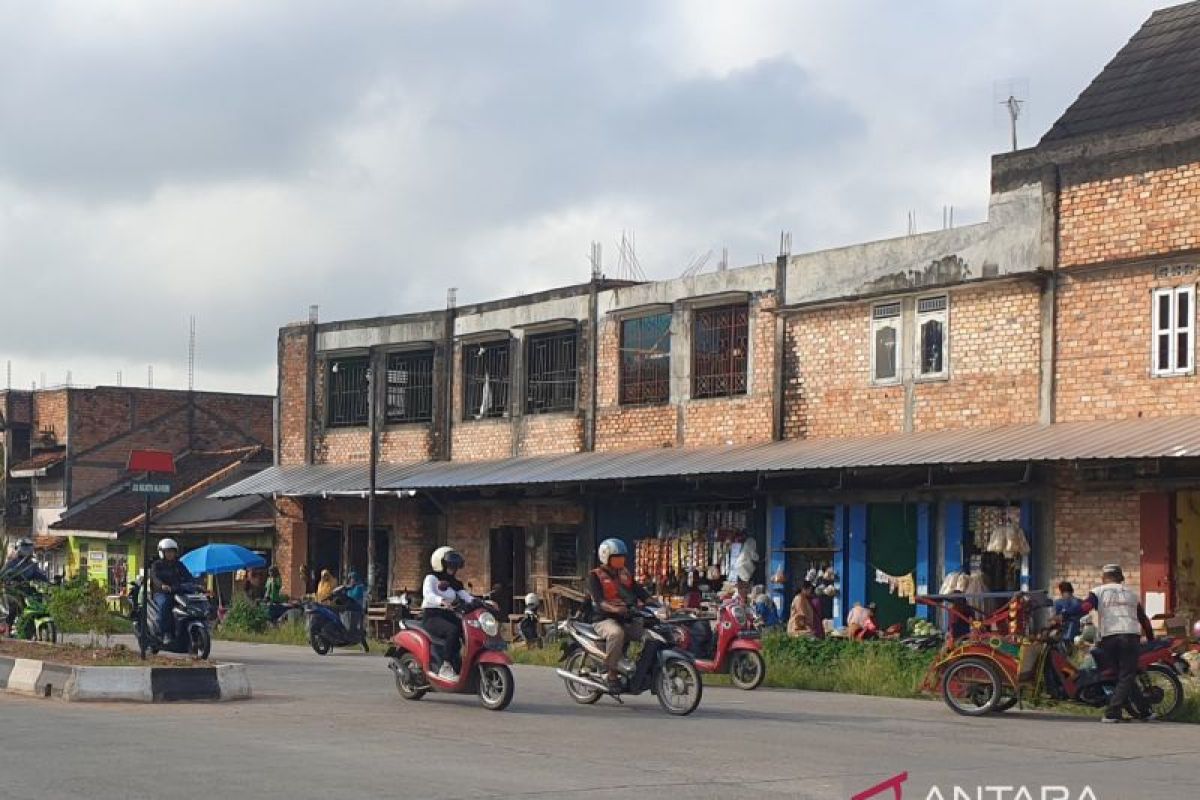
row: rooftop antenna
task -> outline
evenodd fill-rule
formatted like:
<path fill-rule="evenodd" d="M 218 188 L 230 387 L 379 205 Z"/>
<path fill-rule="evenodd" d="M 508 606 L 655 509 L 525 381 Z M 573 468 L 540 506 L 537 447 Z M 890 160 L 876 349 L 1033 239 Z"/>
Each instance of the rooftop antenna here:
<path fill-rule="evenodd" d="M 122 372 L 119 368 L 116 372 L 116 386 L 120 388 L 123 384 L 123 377 Z"/>
<path fill-rule="evenodd" d="M 448 287 L 446 298 L 447 308 L 452 309 L 456 308 L 457 298 L 457 287 Z"/>
<path fill-rule="evenodd" d="M 1029 93 L 1028 78 L 1010 78 L 995 82 L 993 94 L 998 113 L 997 121 L 1004 120 L 1008 123 L 1011 148 L 1015 152 L 1018 148 L 1017 123 Z"/>
<path fill-rule="evenodd" d="M 592 281 L 597 281 L 603 278 L 602 263 L 602 247 L 601 243 L 597 241 L 592 241 L 590 247 L 589 261 L 591 266 L 591 277 Z"/>
<path fill-rule="evenodd" d="M 193 392 L 194 386 L 195 349 L 196 341 L 196 336 L 195 315 L 189 316 L 189 334 L 188 357 L 188 390 Z"/>
<path fill-rule="evenodd" d="M 151 363 L 147 368 L 147 387 L 152 389 L 154 385 L 153 380 L 153 366 Z"/>
<path fill-rule="evenodd" d="M 319 306 L 315 304 L 309 306 L 308 320 L 310 324 L 315 324 L 318 322 L 318 318 Z"/>

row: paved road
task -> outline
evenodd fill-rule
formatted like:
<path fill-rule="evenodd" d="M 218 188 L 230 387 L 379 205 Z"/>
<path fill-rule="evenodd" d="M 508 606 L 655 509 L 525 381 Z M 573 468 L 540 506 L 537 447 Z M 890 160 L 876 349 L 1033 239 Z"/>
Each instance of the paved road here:
<path fill-rule="evenodd" d="M 322 659 L 305 648 L 217 642 L 217 656 L 250 664 L 256 699 L 240 703 L 155 706 L 76 704 L 0 696 L 0 798 L 16 800 L 58 798 L 193 798 L 229 794 L 261 800 L 315 798 L 579 798 L 583 800 L 759 797 L 844 798 L 907 770 L 903 798 L 928 798 L 933 784 L 949 799 L 955 787 L 1011 786 L 1057 785 L 1070 786 L 1073 800 L 1090 784 L 1097 799 L 1195 797 L 1200 727 L 1168 724 L 1103 726 L 1090 719 L 1019 712 L 980 721 L 956 717 L 939 703 L 766 690 L 749 693 L 710 686 L 700 710 L 686 719 L 667 717 L 648 694 L 620 707 L 607 700 L 589 708 L 574 705 L 550 669 L 517 667 L 517 698 L 506 713 L 486 712 L 469 696 L 432 695 L 417 704 L 401 700 L 381 656 L 341 650 Z M 1014 792 L 982 796 L 1012 800 Z"/>

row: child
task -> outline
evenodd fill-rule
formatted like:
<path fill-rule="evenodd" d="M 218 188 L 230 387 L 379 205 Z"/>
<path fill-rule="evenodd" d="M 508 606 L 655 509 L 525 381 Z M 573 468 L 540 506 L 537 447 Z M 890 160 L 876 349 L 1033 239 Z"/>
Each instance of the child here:
<path fill-rule="evenodd" d="M 1073 644 L 1080 631 L 1081 620 L 1084 615 L 1082 608 L 1082 601 L 1075 597 L 1072 584 L 1066 581 L 1062 581 L 1057 585 L 1060 597 L 1054 604 L 1055 614 L 1063 619 L 1063 628 L 1062 632 L 1063 640 L 1069 644 Z"/>

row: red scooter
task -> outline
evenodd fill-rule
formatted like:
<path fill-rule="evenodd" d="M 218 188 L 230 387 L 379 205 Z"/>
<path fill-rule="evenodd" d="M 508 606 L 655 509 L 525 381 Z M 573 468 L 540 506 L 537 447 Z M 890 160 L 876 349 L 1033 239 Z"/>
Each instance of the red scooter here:
<path fill-rule="evenodd" d="M 744 690 L 752 690 L 761 685 L 766 675 L 766 667 L 762 652 L 761 636 L 753 612 L 740 602 L 723 602 L 717 616 L 715 642 L 706 646 L 697 640 L 690 625 L 708 622 L 691 617 L 671 619 L 677 631 L 677 644 L 695 656 L 695 666 L 701 673 L 728 673 L 734 686 Z"/>
<path fill-rule="evenodd" d="M 419 700 L 430 691 L 452 693 L 477 693 L 482 705 L 489 710 L 499 711 L 507 707 L 513 698 L 515 686 L 511 668 L 512 661 L 506 653 L 507 643 L 500 636 L 499 623 L 491 608 L 480 600 L 458 610 L 463 622 L 465 650 L 462 661 L 462 668 L 456 680 L 444 680 L 429 668 L 434 640 L 418 620 L 402 620 L 386 654 L 400 695 L 408 700 Z"/>

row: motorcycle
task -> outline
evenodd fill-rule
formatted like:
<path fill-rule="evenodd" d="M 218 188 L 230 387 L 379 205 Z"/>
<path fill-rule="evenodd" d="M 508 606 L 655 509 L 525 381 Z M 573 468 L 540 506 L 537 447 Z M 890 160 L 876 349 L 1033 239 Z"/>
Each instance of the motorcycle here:
<path fill-rule="evenodd" d="M 308 602 L 304 604 L 310 646 L 319 655 L 326 655 L 335 647 L 361 646 L 364 652 L 369 652 L 369 646 L 361 608 L 347 595 L 345 587 L 338 586 L 324 603 Z"/>
<path fill-rule="evenodd" d="M 159 608 L 153 596 L 144 599 L 147 605 L 144 618 L 138 605 L 143 599 L 135 595 L 133 613 L 135 633 L 142 656 L 147 652 L 156 653 L 162 651 L 189 655 L 200 660 L 207 660 L 211 651 L 211 635 L 209 627 L 211 614 L 211 606 L 208 596 L 195 584 L 183 584 L 172 596 L 173 607 L 171 616 L 174 622 L 173 638 L 168 642 L 164 642 L 164 634 L 158 627 Z"/>
<path fill-rule="evenodd" d="M 637 695 L 649 690 L 656 696 L 660 705 L 667 713 L 678 716 L 690 715 L 699 705 L 703 690 L 701 677 L 692 654 L 677 648 L 677 627 L 656 613 L 643 609 L 634 612 L 643 620 L 646 634 L 636 663 L 624 657 L 619 664 L 620 686 L 611 689 L 606 680 L 604 639 L 591 624 L 569 619 L 561 623 L 558 628 L 563 638 L 563 654 L 557 674 L 563 679 L 569 696 L 579 704 L 593 704 L 606 694 L 621 704 L 623 694 Z"/>
<path fill-rule="evenodd" d="M 477 693 L 481 704 L 488 710 L 499 711 L 505 709 L 514 697 L 515 685 L 511 667 L 512 661 L 506 653 L 507 643 L 500 635 L 500 627 L 492 606 L 479 600 L 456 609 L 463 623 L 465 650 L 458 678 L 451 680 L 440 677 L 431 667 L 434 647 L 443 647 L 445 642 L 432 636 L 418 619 L 402 619 L 397 622 L 398 631 L 392 639 L 386 654 L 400 695 L 407 700 L 421 700 L 429 691 L 449 693 Z"/>
<path fill-rule="evenodd" d="M 47 609 L 45 596 L 31 584 L 26 584 L 8 588 L 5 593 L 11 602 L 15 602 L 18 608 L 11 630 L 6 632 L 17 638 L 44 642 L 55 643 L 58 639 L 57 625 Z M 0 604 L 0 625 L 4 625 L 2 613 L 7 612 L 6 604 Z"/>
<path fill-rule="evenodd" d="M 674 618 L 668 620 L 676 629 L 676 643 L 695 657 L 695 666 L 702 673 L 728 673 L 734 686 L 744 690 L 755 690 L 766 678 L 766 667 L 762 652 L 761 632 L 757 628 L 755 616 L 745 605 L 737 602 L 724 602 L 717 613 L 715 643 L 710 633 L 706 642 L 696 635 L 692 626 L 696 624 L 707 626 L 709 621 L 692 617 Z"/>

